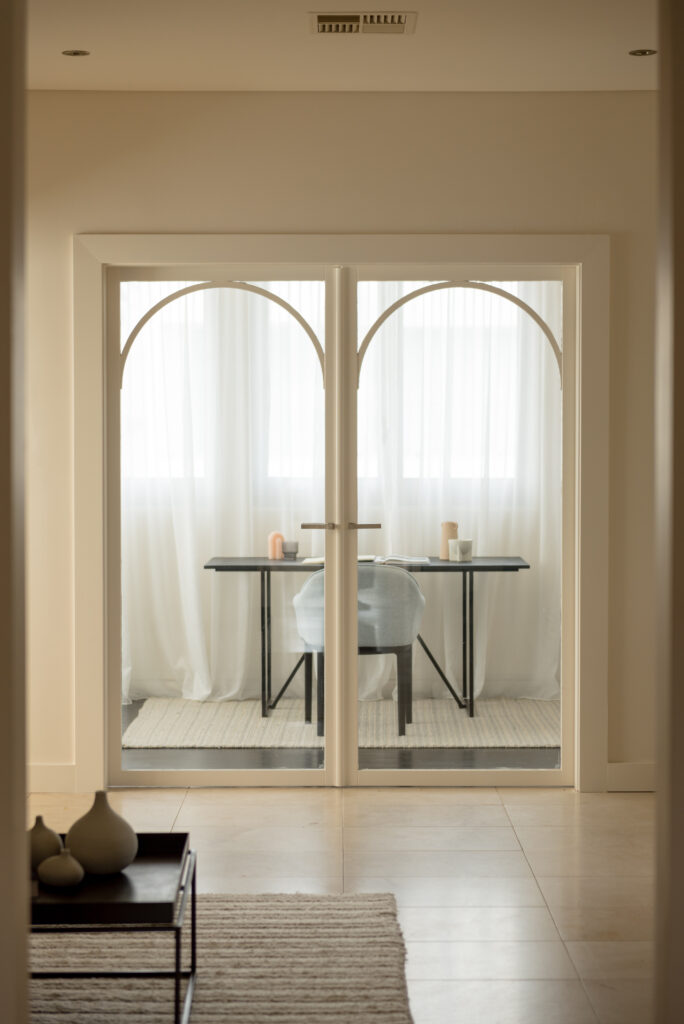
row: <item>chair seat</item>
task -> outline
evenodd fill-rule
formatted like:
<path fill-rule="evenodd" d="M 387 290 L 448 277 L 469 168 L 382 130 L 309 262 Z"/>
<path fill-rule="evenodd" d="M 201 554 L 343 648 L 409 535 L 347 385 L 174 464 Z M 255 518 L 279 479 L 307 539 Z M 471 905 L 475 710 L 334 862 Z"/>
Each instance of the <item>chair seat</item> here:
<path fill-rule="evenodd" d="M 397 660 L 398 698 L 398 733 L 404 736 L 406 724 L 411 722 L 412 686 L 412 645 L 419 632 L 425 601 L 417 582 L 409 572 L 397 566 L 372 564 L 358 566 L 358 652 L 362 655 L 395 653 Z M 305 650 L 305 698 L 306 720 L 311 721 L 313 653 L 317 654 L 317 719 L 318 735 L 324 735 L 324 570 L 319 570 L 310 577 L 293 600 L 298 632 Z"/>

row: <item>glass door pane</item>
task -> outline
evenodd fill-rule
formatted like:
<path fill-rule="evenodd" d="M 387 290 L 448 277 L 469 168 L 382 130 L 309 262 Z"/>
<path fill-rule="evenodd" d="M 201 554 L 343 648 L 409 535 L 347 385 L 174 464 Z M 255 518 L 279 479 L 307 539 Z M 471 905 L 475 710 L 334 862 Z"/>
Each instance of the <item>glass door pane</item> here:
<path fill-rule="evenodd" d="M 359 532 L 359 655 L 358 748 L 360 769 L 554 769 L 560 767 L 562 409 L 558 354 L 537 322 L 514 299 L 533 307 L 560 342 L 562 323 L 562 282 L 508 281 L 473 287 L 438 287 L 410 299 L 386 318 L 362 354 L 358 395 L 358 522 L 382 522 L 382 529 Z M 359 339 L 398 300 L 431 284 L 417 281 L 361 281 L 358 287 Z"/>
<path fill-rule="evenodd" d="M 325 286 L 323 281 L 278 281 L 215 287 L 190 282 L 122 281 L 120 311 L 124 365 L 120 406 L 121 623 L 122 770 L 317 769 L 324 767 L 324 738 L 317 724 L 317 682 L 323 673 L 323 533 L 301 529 L 301 523 L 325 520 L 323 351 Z M 158 309 L 127 348 L 128 333 L 155 304 L 184 288 L 190 289 Z"/>

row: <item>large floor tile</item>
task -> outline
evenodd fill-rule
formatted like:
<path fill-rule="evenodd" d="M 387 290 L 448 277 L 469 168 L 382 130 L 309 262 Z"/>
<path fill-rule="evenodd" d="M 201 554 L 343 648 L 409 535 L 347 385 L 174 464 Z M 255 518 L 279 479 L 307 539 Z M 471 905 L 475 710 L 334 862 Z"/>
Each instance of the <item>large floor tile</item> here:
<path fill-rule="evenodd" d="M 171 830 L 185 798 L 187 791 L 182 789 L 122 790 L 109 791 L 108 797 L 111 806 L 139 831 L 156 830 L 163 827 Z"/>
<path fill-rule="evenodd" d="M 177 825 L 174 831 L 189 831 L 192 847 L 200 852 L 205 850 L 209 852 L 219 847 L 227 847 L 236 852 L 247 851 L 260 851 L 284 853 L 301 852 L 307 854 L 327 854 L 338 858 L 342 849 L 342 828 L 296 827 L 271 826 L 256 827 L 223 825 L 211 826 L 194 825 L 187 830 Z"/>
<path fill-rule="evenodd" d="M 579 975 L 584 980 L 623 979 L 650 979 L 653 975 L 653 943 L 632 941 L 612 942 L 571 942 L 565 943 Z"/>
<path fill-rule="evenodd" d="M 410 805 L 403 805 L 399 802 L 375 803 L 354 802 L 344 805 L 344 816 L 343 823 L 345 827 L 381 827 L 412 826 L 422 827 L 499 827 L 510 828 L 511 822 L 501 803 L 423 803 L 411 801 Z"/>
<path fill-rule="evenodd" d="M 544 826 L 567 827 L 580 826 L 604 829 L 612 824 L 618 826 L 630 823 L 635 828 L 653 828 L 655 819 L 655 802 L 652 794 L 580 794 L 564 790 L 554 796 L 554 791 L 533 790 L 529 791 L 502 791 L 502 800 L 513 826 L 527 827 Z"/>
<path fill-rule="evenodd" d="M 590 877 L 607 876 L 611 877 L 622 876 L 646 878 L 653 877 L 655 873 L 655 851 L 626 846 L 608 848 L 604 846 L 589 848 L 579 845 L 553 851 L 526 851 L 525 854 L 532 870 L 536 876 L 579 876 Z"/>
<path fill-rule="evenodd" d="M 608 854 L 622 847 L 638 848 L 640 852 L 649 853 L 654 849 L 654 833 L 651 827 L 635 827 L 628 821 L 602 823 L 601 825 L 586 825 L 580 822 L 570 826 L 515 826 L 515 833 L 523 849 L 533 852 L 557 851 L 575 847 L 591 850 L 603 850 Z"/>
<path fill-rule="evenodd" d="M 562 877 L 549 877 L 537 874 L 536 880 L 549 907 L 563 906 L 570 907 L 649 907 L 654 905 L 655 891 L 654 881 L 651 877 L 637 876 L 613 876 L 609 874 L 588 877 L 569 875 Z"/>
<path fill-rule="evenodd" d="M 562 942 L 550 941 L 433 942 L 425 941 L 414 942 L 408 941 L 406 945 L 407 951 L 406 974 L 408 979 L 424 980 L 493 979 L 507 980 L 518 979 L 544 979 L 577 978 L 576 970 Z"/>
<path fill-rule="evenodd" d="M 576 980 L 484 980 L 434 981 L 409 981 L 409 994 L 411 1009 L 415 1024 L 519 1024 L 597 1024 L 597 1018 L 581 983 Z"/>
<path fill-rule="evenodd" d="M 220 871 L 229 876 L 242 877 L 273 875 L 275 877 L 342 877 L 342 860 L 341 851 L 337 850 L 323 852 L 271 850 L 236 850 L 230 842 L 213 841 L 205 845 L 200 842 L 195 844 L 198 855 L 198 873 L 201 878 L 208 872 Z"/>
<path fill-rule="evenodd" d="M 353 806 L 378 806 L 399 805 L 407 809 L 413 806 L 435 806 L 450 807 L 456 804 L 501 805 L 502 801 L 499 791 L 493 788 L 463 787 L 403 787 L 382 788 L 361 787 L 342 790 L 345 808 Z"/>
<path fill-rule="evenodd" d="M 575 790 L 569 787 L 505 787 L 497 790 L 501 800 L 505 806 L 521 804 L 543 804 L 558 805 L 563 804 L 572 805 L 576 803 L 578 795 Z"/>
<path fill-rule="evenodd" d="M 653 1024 L 655 1018 L 653 984 L 650 979 L 621 979 L 617 980 L 584 981 L 585 988 L 601 1024 Z"/>
<path fill-rule="evenodd" d="M 384 875 L 373 877 L 354 876 L 345 872 L 344 883 L 346 892 L 393 892 L 399 906 L 412 907 L 510 907 L 524 906 L 531 907 L 544 907 L 544 900 L 534 879 L 519 877 L 463 878 L 395 877 Z"/>
<path fill-rule="evenodd" d="M 352 852 L 356 851 L 401 850 L 430 851 L 520 851 L 520 846 L 513 829 L 504 827 L 488 828 L 462 827 L 379 826 L 361 828 L 345 826 L 344 833 L 345 850 Z"/>
<path fill-rule="evenodd" d="M 94 799 L 93 793 L 66 794 L 60 793 L 35 793 L 30 795 L 27 802 L 27 827 L 32 827 L 37 815 L 41 815 L 46 826 L 58 832 L 66 832 L 72 824 L 92 807 Z"/>
<path fill-rule="evenodd" d="M 457 878 L 508 877 L 533 877 L 529 866 L 523 854 L 519 852 L 479 851 L 345 851 L 344 861 L 345 873 L 354 876 L 392 875 Z"/>
<path fill-rule="evenodd" d="M 399 921 L 406 941 L 558 941 L 559 935 L 554 921 L 546 908 L 538 907 L 402 907 L 399 911 Z"/>
<path fill-rule="evenodd" d="M 211 790 L 189 790 L 176 820 L 177 827 L 190 829 L 194 826 L 211 826 L 226 825 L 256 827 L 264 826 L 321 827 L 335 827 L 341 825 L 341 795 L 338 790 L 284 789 L 211 789 Z"/>
<path fill-rule="evenodd" d="M 618 907 L 577 906 L 569 907 L 555 906 L 550 910 L 562 939 L 568 941 L 651 941 L 654 936 L 654 915 L 652 909 L 646 906 Z"/>
<path fill-rule="evenodd" d="M 203 893 L 262 894 L 294 893 L 329 895 L 341 894 L 344 890 L 341 876 L 317 877 L 303 876 L 281 877 L 274 875 L 240 877 L 223 872 L 217 864 L 198 866 L 198 892 Z"/>

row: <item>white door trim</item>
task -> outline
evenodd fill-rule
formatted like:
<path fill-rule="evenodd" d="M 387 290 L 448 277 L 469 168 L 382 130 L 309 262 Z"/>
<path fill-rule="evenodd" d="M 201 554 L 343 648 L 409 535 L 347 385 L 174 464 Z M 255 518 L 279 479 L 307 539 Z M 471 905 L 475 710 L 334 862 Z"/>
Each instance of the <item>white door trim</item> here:
<path fill-rule="evenodd" d="M 427 279 L 439 277 L 441 267 L 481 264 L 482 276 L 496 280 L 496 267 L 516 265 L 524 277 L 526 266 L 543 264 L 575 268 L 579 286 L 576 314 L 577 330 L 575 553 L 574 557 L 575 599 L 576 738 L 575 785 L 584 791 L 600 791 L 606 788 L 607 761 L 609 385 L 609 241 L 607 236 L 379 235 L 300 236 L 234 235 L 84 235 L 74 237 L 74 467 L 75 681 L 75 789 L 94 789 L 104 784 L 105 772 L 105 515 L 105 267 L 195 264 L 227 279 L 233 266 L 290 264 L 333 265 L 383 265 L 390 275 L 397 264 L 421 264 Z M 539 772 L 506 773 L 507 785 L 539 785 Z M 494 784 L 481 773 L 458 772 L 458 784 Z M 208 785 L 225 783 L 225 772 L 201 772 L 196 782 Z M 438 773 L 409 773 L 413 784 L 439 784 Z M 311 773 L 291 772 L 285 786 L 310 783 Z M 250 784 L 275 784 L 271 773 L 249 773 Z M 178 785 L 182 773 L 164 772 L 155 784 Z M 342 537 L 334 541 L 339 558 L 349 559 L 352 550 L 342 552 Z M 245 773 L 234 772 L 230 782 L 248 781 Z M 548 785 L 554 773 L 545 772 Z"/>

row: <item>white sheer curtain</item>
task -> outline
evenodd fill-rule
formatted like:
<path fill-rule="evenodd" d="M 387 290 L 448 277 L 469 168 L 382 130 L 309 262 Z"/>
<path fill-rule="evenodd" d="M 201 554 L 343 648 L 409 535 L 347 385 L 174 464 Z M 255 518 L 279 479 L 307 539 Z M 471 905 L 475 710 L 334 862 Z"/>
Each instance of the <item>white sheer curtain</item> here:
<path fill-rule="evenodd" d="M 301 521 L 323 518 L 324 399 L 322 369 L 309 338 L 289 313 L 264 297 L 233 289 L 200 291 L 172 302 L 150 320 L 132 346 L 124 374 L 121 403 L 123 700 L 153 695 L 215 700 L 256 696 L 260 691 L 260 610 L 258 574 L 216 574 L 202 568 L 212 555 L 266 555 L 268 533 L 277 529 L 288 538 L 299 537 Z M 280 652 L 297 648 L 290 601 L 303 579 L 273 578 L 273 634 L 275 678 L 288 661 Z M 259 284 L 292 303 L 323 339 L 324 297 L 322 282 Z M 148 308 L 180 285 L 161 282 L 139 282 L 122 287 L 122 322 L 131 327 L 144 305 Z M 306 555 L 318 538 L 304 534 L 299 550 Z"/>
<path fill-rule="evenodd" d="M 322 535 L 299 531 L 299 522 L 323 518 L 324 398 L 320 365 L 309 339 L 290 314 L 266 299 L 232 289 L 202 291 L 170 303 L 148 323 L 131 349 L 122 389 L 122 563 L 124 699 L 161 695 L 217 700 L 258 696 L 260 682 L 258 576 L 208 572 L 201 567 L 211 555 L 265 555 L 267 533 L 275 529 L 300 542 L 300 555 L 322 551 Z M 557 696 L 560 638 L 561 396 L 558 370 L 547 340 L 531 319 L 504 300 L 482 292 L 450 289 L 414 300 L 387 321 L 369 347 L 363 366 L 359 394 L 359 520 L 382 521 L 383 530 L 359 534 L 361 551 L 374 554 L 437 554 L 441 520 L 454 518 L 480 554 L 520 554 L 532 564 L 530 572 L 476 579 L 476 691 L 488 695 Z M 451 677 L 460 679 L 460 589 L 454 576 L 416 576 L 427 598 L 422 634 Z M 303 581 L 302 575 L 273 576 L 274 676 L 284 679 L 299 647 L 290 600 Z M 281 282 L 261 285 L 285 298 L 307 318 L 323 341 L 324 295 L 322 282 Z M 415 282 L 364 282 L 359 289 L 359 334 L 394 300 L 417 286 Z M 560 339 L 562 286 L 555 282 L 503 285 L 538 310 Z M 122 286 L 123 336 L 144 311 L 180 284 L 136 282 Z M 390 658 L 360 658 L 360 696 L 367 698 L 392 695 Z M 442 697 L 446 692 L 422 655 L 415 652 L 416 693 Z"/>
<path fill-rule="evenodd" d="M 560 640 L 561 470 L 561 395 L 559 370 L 549 342 L 531 318 L 508 300 L 480 290 L 451 289 L 430 293 L 410 301 L 387 320 L 369 346 L 361 372 L 359 395 L 359 518 L 365 521 L 382 521 L 383 553 L 434 554 L 439 550 L 441 521 L 458 521 L 460 537 L 473 539 L 475 555 L 522 555 L 532 568 L 514 575 L 475 576 L 475 689 L 477 694 L 551 698 L 558 695 Z M 461 678 L 460 577 L 422 574 L 416 577 L 427 599 L 421 634 L 451 679 Z M 498 284 L 540 313 L 560 340 L 562 320 L 562 290 L 560 282 Z M 421 286 L 419 282 L 369 282 L 360 285 L 360 337 L 383 310 L 400 297 Z M 360 697 L 391 693 L 390 658 L 360 660 Z M 423 654 L 414 653 L 414 685 L 417 695 L 446 696 L 446 691 Z M 362 533 L 364 551 L 377 545 L 377 539 Z"/>

